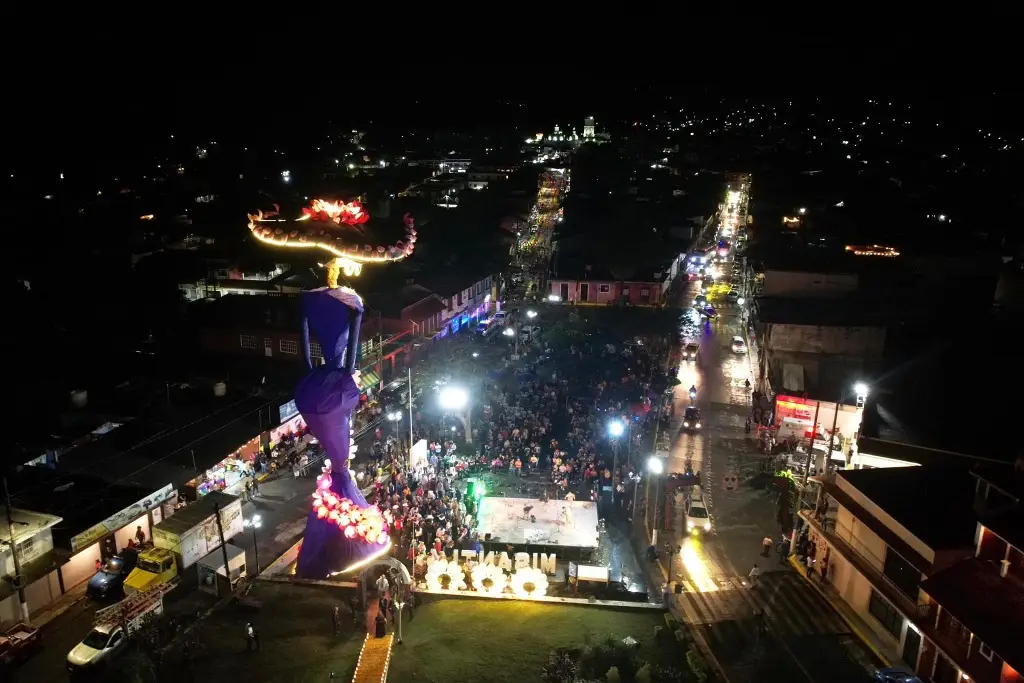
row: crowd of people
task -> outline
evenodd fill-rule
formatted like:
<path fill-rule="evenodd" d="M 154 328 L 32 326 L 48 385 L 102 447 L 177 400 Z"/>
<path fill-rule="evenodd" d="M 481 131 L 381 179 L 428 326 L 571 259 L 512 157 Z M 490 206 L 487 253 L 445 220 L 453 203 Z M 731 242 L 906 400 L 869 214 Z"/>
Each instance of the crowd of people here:
<path fill-rule="evenodd" d="M 659 362 L 667 356 L 667 347 L 653 339 L 631 340 L 625 344 L 583 341 L 560 348 L 546 348 L 514 375 L 484 385 L 472 416 L 472 444 L 443 438 L 454 433 L 437 425 L 417 425 L 428 442 L 427 460 L 410 465 L 406 441 L 378 434 L 367 462 L 356 475 L 364 486 L 373 483 L 372 502 L 392 517 L 393 554 L 410 568 L 414 575 L 422 576 L 430 559 L 450 557 L 454 548 L 479 550 L 485 540 L 476 530 L 477 498 L 467 495 L 459 480 L 475 474 L 504 473 L 530 481 L 530 485 L 519 496 L 597 501 L 604 517 L 627 514 L 632 497 L 625 492 L 632 478 L 630 452 L 638 452 L 657 416 L 664 374 Z M 608 424 L 617 421 L 624 427 L 620 435 L 610 436 Z M 620 471 L 613 472 L 617 448 Z M 612 498 L 610 486 L 620 494 Z"/>

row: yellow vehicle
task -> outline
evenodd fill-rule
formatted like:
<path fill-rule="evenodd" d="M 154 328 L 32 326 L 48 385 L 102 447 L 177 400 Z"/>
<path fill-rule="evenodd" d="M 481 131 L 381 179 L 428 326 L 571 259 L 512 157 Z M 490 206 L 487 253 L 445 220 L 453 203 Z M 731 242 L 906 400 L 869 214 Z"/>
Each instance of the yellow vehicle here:
<path fill-rule="evenodd" d="M 172 551 L 165 548 L 151 548 L 140 553 L 136 565 L 124 582 L 125 595 L 148 590 L 158 585 L 169 582 L 178 576 L 178 567 L 175 555 Z"/>

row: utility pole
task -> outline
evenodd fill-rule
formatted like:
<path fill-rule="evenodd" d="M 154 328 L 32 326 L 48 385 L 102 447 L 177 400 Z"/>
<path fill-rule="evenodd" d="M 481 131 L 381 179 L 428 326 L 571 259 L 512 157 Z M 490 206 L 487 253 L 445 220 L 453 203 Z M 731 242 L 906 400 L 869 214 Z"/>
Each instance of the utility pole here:
<path fill-rule="evenodd" d="M 377 315 L 378 329 L 377 362 L 377 370 L 379 378 L 379 383 L 378 394 L 383 393 L 384 389 L 383 356 L 383 342 L 382 317 L 381 313 L 378 309 Z"/>
<path fill-rule="evenodd" d="M 412 383 L 411 366 L 407 368 L 408 386 L 408 401 L 409 423 L 409 446 L 408 461 L 411 468 L 412 462 L 413 432 L 413 402 Z"/>
<path fill-rule="evenodd" d="M 15 538 L 14 525 L 10 495 L 6 475 L 3 480 L 4 486 L 5 504 L 9 535 L 9 543 L 13 559 L 15 574 L 15 583 L 18 589 L 19 606 L 22 617 L 26 624 L 29 623 L 29 610 L 25 595 L 24 578 L 21 571 L 21 567 Z"/>
<path fill-rule="evenodd" d="M 815 414 L 811 428 L 811 436 L 808 448 L 808 455 L 801 488 L 796 505 L 793 512 L 794 520 L 793 530 L 791 536 L 789 554 L 792 555 L 796 552 L 797 532 L 799 525 L 799 513 L 802 508 L 805 493 L 809 478 L 810 465 L 813 458 L 813 447 L 815 443 L 818 419 L 820 408 L 820 401 L 818 401 L 816 407 Z"/>
<path fill-rule="evenodd" d="M 222 555 L 224 563 L 225 574 L 228 580 L 229 590 L 231 585 L 229 559 L 226 548 L 226 544 L 221 516 L 220 504 L 215 502 L 214 506 L 216 523 L 219 537 L 221 545 Z M 214 580 L 216 584 L 216 574 L 215 573 Z"/>

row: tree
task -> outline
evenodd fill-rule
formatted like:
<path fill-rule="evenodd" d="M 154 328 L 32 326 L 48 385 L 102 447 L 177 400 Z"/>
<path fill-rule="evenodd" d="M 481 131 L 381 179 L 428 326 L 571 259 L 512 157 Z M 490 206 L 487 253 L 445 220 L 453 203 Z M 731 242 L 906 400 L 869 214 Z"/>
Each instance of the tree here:
<path fill-rule="evenodd" d="M 559 650 L 549 654 L 548 660 L 542 670 L 542 680 L 546 683 L 573 683 L 576 679 L 578 671 L 578 667 L 572 656 L 567 651 Z"/>

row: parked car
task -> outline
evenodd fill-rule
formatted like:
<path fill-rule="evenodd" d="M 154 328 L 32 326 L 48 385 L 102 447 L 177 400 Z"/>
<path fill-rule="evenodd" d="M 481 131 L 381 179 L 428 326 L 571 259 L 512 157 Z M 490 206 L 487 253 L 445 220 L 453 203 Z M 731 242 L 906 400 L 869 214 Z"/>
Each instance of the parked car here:
<path fill-rule="evenodd" d="M 125 579 L 136 566 L 138 559 L 138 551 L 133 549 L 125 548 L 119 554 L 107 560 L 100 569 L 89 581 L 86 591 L 87 596 L 96 599 L 119 599 L 124 596 L 123 586 Z"/>

